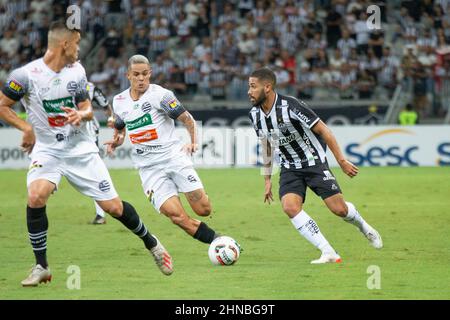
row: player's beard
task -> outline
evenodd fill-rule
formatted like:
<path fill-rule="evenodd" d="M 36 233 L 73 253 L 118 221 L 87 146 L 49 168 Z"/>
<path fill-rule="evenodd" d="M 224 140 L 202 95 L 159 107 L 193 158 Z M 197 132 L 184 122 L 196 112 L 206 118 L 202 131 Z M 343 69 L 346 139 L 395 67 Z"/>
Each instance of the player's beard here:
<path fill-rule="evenodd" d="M 78 62 L 78 55 L 79 54 L 75 53 L 71 55 L 66 55 L 66 58 L 67 64 L 74 64 L 77 60 Z"/>
<path fill-rule="evenodd" d="M 253 106 L 258 106 L 262 105 L 265 101 L 267 97 L 264 91 L 262 90 L 260 94 L 256 99 L 255 97 L 255 103 L 254 101 Z"/>

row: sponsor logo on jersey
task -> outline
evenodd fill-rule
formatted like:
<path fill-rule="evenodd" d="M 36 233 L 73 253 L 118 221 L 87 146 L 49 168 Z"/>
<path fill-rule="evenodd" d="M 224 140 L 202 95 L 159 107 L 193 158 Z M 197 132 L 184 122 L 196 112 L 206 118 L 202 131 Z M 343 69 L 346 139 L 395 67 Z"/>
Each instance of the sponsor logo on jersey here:
<path fill-rule="evenodd" d="M 71 95 L 75 95 L 76 92 L 78 87 L 77 83 L 74 81 L 70 81 L 67 85 L 67 90 Z"/>
<path fill-rule="evenodd" d="M 65 97 L 65 98 L 50 100 L 43 100 L 43 106 L 46 112 L 49 113 L 64 113 L 64 111 L 60 108 L 64 106 L 64 107 L 75 108 L 74 102 L 72 97 Z"/>
<path fill-rule="evenodd" d="M 104 180 L 99 183 L 99 190 L 103 192 L 107 192 L 109 191 L 111 187 L 110 188 L 110 183 L 106 180 Z"/>
<path fill-rule="evenodd" d="M 120 95 L 114 99 L 119 100 L 125 100 L 126 98 L 124 96 Z"/>
<path fill-rule="evenodd" d="M 299 136 L 295 131 L 294 133 L 292 133 L 286 137 L 280 137 L 279 142 L 280 145 L 286 145 L 292 142 L 292 141 L 296 141 Z"/>
<path fill-rule="evenodd" d="M 127 129 L 131 131 L 151 124 L 153 123 L 150 114 L 145 114 L 145 115 L 134 120 L 130 121 L 125 121 Z"/>
<path fill-rule="evenodd" d="M 141 155 L 145 153 L 152 152 L 162 149 L 162 145 L 151 145 L 147 146 L 139 146 L 139 148 L 136 148 L 136 154 Z"/>
<path fill-rule="evenodd" d="M 66 123 L 67 118 L 64 116 L 56 116 L 54 117 L 48 117 L 48 122 L 51 127 L 61 127 L 65 125 Z"/>
<path fill-rule="evenodd" d="M 23 89 L 22 85 L 17 82 L 13 80 L 10 80 L 8 86 L 10 89 L 17 93 L 21 93 Z"/>
<path fill-rule="evenodd" d="M 38 74 L 42 72 L 42 70 L 37 68 L 38 67 L 33 67 L 35 68 L 31 70 L 31 73 L 35 73 Z"/>
<path fill-rule="evenodd" d="M 45 95 L 50 89 L 49 87 L 43 87 L 45 88 L 40 88 L 39 90 L 39 94 L 41 95 Z"/>
<path fill-rule="evenodd" d="M 62 80 L 61 82 L 61 79 L 55 79 L 52 84 L 53 86 L 57 86 L 61 84 Z"/>
<path fill-rule="evenodd" d="M 307 124 L 309 124 L 310 120 L 311 121 L 309 117 L 308 117 L 304 114 L 301 112 L 297 110 L 297 114 L 299 118 Z"/>
<path fill-rule="evenodd" d="M 129 137 L 132 144 L 138 144 L 146 142 L 157 139 L 158 137 L 156 130 L 157 129 L 149 129 L 151 130 L 147 130 L 139 132 L 134 134 L 130 134 Z"/>

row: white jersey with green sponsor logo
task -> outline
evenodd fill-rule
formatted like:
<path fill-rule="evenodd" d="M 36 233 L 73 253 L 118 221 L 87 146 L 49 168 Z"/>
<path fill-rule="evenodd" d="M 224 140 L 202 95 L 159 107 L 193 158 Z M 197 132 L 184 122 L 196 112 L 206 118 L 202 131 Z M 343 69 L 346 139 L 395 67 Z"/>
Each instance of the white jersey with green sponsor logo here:
<path fill-rule="evenodd" d="M 125 123 L 127 135 L 133 147 L 132 157 L 133 161 L 138 168 L 145 167 L 164 162 L 173 157 L 179 157 L 182 146 L 180 140 L 174 136 L 174 120 L 186 110 L 183 107 L 173 93 L 173 92 L 155 84 L 150 84 L 149 88 L 138 100 L 134 101 L 130 95 L 130 88 L 124 91 L 114 97 L 113 104 L 114 114 Z"/>
<path fill-rule="evenodd" d="M 86 89 L 87 80 L 83 66 L 77 62 L 63 68 L 58 74 L 50 69 L 44 62 L 41 57 L 16 70 L 10 74 L 5 87 L 2 91 L 10 98 L 21 101 L 27 111 L 28 119 L 35 131 L 36 141 L 33 152 L 44 151 L 59 157 L 71 157 L 99 151 L 95 143 L 95 138 L 88 133 L 84 120 L 78 127 L 66 123 L 65 112 L 61 110 L 61 106 L 76 108 L 78 102 L 86 100 L 88 96 Z"/>

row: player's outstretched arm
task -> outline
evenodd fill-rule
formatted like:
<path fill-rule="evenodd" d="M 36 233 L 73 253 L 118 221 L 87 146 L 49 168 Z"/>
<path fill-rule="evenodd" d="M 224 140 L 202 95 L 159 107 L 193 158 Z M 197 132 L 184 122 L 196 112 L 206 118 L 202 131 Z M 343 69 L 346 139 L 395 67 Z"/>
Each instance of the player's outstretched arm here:
<path fill-rule="evenodd" d="M 1 92 L 0 93 L 0 119 L 20 130 L 23 132 L 23 136 L 21 146 L 24 152 L 30 153 L 34 146 L 36 140 L 32 126 L 24 120 L 18 117 L 16 113 L 11 109 L 16 102 L 16 101 L 8 97 Z"/>
<path fill-rule="evenodd" d="M 187 153 L 188 155 L 192 155 L 194 153 L 198 150 L 197 137 L 197 128 L 196 123 L 193 117 L 188 111 L 185 111 L 179 115 L 177 119 L 178 120 L 182 122 L 188 131 L 191 139 L 191 143 L 187 144 L 183 147 L 183 151 Z"/>
<path fill-rule="evenodd" d="M 352 178 L 358 174 L 358 168 L 344 157 L 344 155 L 342 152 L 334 135 L 331 131 L 326 125 L 323 121 L 320 120 L 313 126 L 312 131 L 322 137 L 327 145 L 329 147 L 338 163 L 345 174 Z"/>

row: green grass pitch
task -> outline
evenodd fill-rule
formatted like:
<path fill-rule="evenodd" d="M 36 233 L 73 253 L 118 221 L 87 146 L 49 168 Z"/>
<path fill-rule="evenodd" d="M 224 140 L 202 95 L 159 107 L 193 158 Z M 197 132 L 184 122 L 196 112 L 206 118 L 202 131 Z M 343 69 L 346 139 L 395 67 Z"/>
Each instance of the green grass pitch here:
<path fill-rule="evenodd" d="M 319 252 L 298 234 L 282 211 L 278 200 L 270 206 L 263 203 L 263 180 L 258 169 L 206 169 L 199 172 L 213 205 L 212 217 L 201 218 L 217 231 L 233 237 L 240 242 L 244 250 L 237 264 L 230 267 L 213 267 L 208 259 L 206 245 L 194 240 L 163 216 L 155 213 L 143 194 L 137 172 L 133 170 L 111 170 L 112 178 L 121 197 L 134 205 L 149 228 L 162 240 L 174 259 L 174 274 L 169 277 L 162 275 L 139 240 L 114 219 L 110 218 L 105 226 L 95 226 L 87 224 L 93 218 L 94 208 L 92 201 L 78 193 L 63 179 L 58 192 L 50 198 L 47 208 L 49 220 L 48 257 L 53 276 L 52 283 L 33 288 L 22 288 L 20 284 L 34 261 L 26 230 L 26 171 L 0 171 L 0 299 L 450 299 L 450 168 L 361 168 L 359 177 L 353 179 L 347 178 L 340 170 L 334 169 L 347 201 L 353 202 L 366 220 L 379 230 L 384 240 L 384 248 L 380 250 L 373 249 L 356 229 L 330 213 L 320 199 L 309 190 L 305 209 L 317 222 L 323 233 L 343 258 L 342 264 L 311 265 L 310 261 L 319 257 Z M 67 282 L 71 275 L 67 271 L 71 264 L 80 267 L 81 289 L 68 289 Z M 380 271 L 380 289 L 368 289 L 367 283 L 373 283 L 372 265 Z M 277 194 L 279 177 L 275 177 L 273 192 Z"/>

